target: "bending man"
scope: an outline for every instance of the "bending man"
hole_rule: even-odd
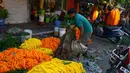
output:
[[[69,17],[74,19],[76,26],[80,29],[81,33],[81,35],[80,40],[82,44],[87,46],[88,39],[89,40],[90,40],[93,30],[92,26],[88,20],[86,19],[88,18],[86,18],[80,14],[76,12],[77,11],[73,8],[69,9],[67,13],[69,16]]]

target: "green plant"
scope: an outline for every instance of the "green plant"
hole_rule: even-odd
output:
[[[18,44],[18,41],[15,39],[11,37],[13,36],[9,35],[6,35],[8,36],[4,39],[2,40],[0,40],[0,51],[2,51],[8,48],[16,47],[20,46]]]
[[[130,0],[101,0],[103,1],[99,1],[101,2],[105,1],[113,3],[114,2],[117,4],[129,5],[130,4]]]
[[[68,26],[66,22],[62,22],[60,26],[62,28],[67,28],[69,25]]]
[[[7,9],[1,8],[0,9],[0,18],[5,18],[3,19],[8,18],[8,13]]]

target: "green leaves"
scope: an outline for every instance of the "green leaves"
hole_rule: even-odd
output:
[[[116,0],[117,3],[128,5],[130,2],[129,0]]]
[[[16,47],[20,46],[18,45],[18,41],[15,39],[11,37],[13,36],[8,35],[7,38],[3,39],[5,40],[0,40],[0,51],[2,51],[8,48]]]
[[[117,4],[121,4],[128,5],[130,4],[130,0],[114,0]],[[110,2],[110,0],[101,0],[104,1]],[[112,0],[111,0],[112,2],[114,1]]]
[[[68,26],[66,22],[62,22],[60,26],[62,28],[67,28],[69,25]]]
[[[8,13],[7,9],[0,9],[0,18],[8,18]]]
[[[7,72],[5,73],[27,73],[29,71],[27,70],[16,70]]]

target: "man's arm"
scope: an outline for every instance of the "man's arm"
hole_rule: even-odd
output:
[[[80,38],[84,35],[84,29],[82,24],[79,28],[81,33]]]
[[[80,38],[83,36],[84,32],[84,28],[82,22],[82,20],[78,19],[77,22],[77,24],[79,28],[81,33]]]

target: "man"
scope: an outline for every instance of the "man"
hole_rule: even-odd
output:
[[[69,9],[67,14],[68,14],[70,18],[74,18],[74,21],[76,25],[80,30],[81,31],[81,35],[80,40],[82,44],[87,46],[87,43],[91,36],[93,31],[92,26],[88,20],[83,16],[80,14],[78,14],[74,8],[70,8],[72,9]]]

